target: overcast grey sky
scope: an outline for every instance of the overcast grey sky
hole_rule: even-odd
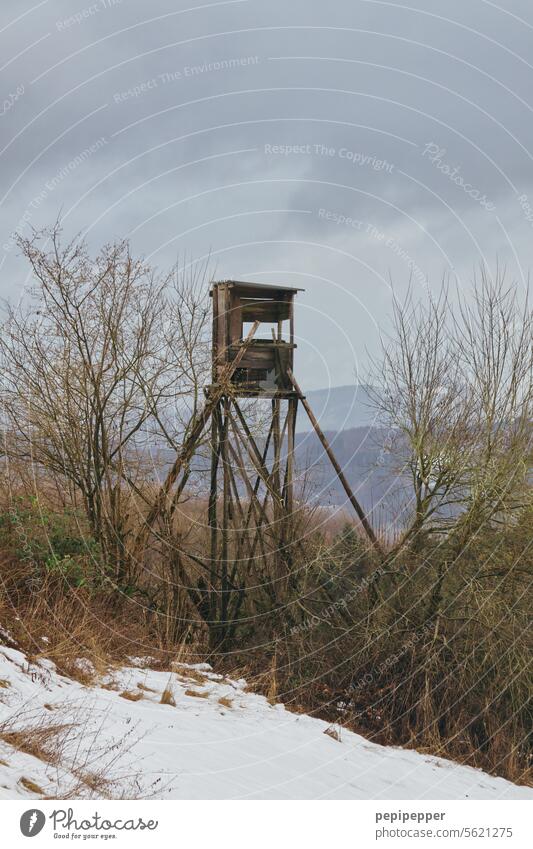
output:
[[[0,16],[1,105],[0,110],[0,283],[2,296],[16,299],[27,282],[27,270],[13,243],[13,233],[51,223],[61,210],[68,236],[83,230],[93,246],[127,235],[136,250],[164,269],[184,254],[194,261],[211,252],[218,276],[301,286],[296,325],[300,343],[297,367],[301,385],[309,389],[364,379],[368,350],[374,351],[391,309],[390,279],[401,295],[411,275],[415,289],[436,288],[444,272],[455,275],[462,290],[480,260],[494,267],[497,256],[520,286],[524,286],[531,263],[533,227],[533,9],[530,0],[413,0],[409,3],[380,0],[268,0],[232,0],[225,2],[110,0],[2,0]]]

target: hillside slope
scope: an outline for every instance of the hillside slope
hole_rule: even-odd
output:
[[[132,659],[132,664],[98,680],[97,685],[87,686],[58,674],[53,664],[45,660],[30,664],[20,651],[0,645],[0,799],[16,799],[48,796],[78,798],[125,797],[171,799],[269,798],[404,799],[533,799],[533,789],[517,786],[474,769],[412,751],[378,746],[351,732],[330,728],[321,720],[288,712],[281,704],[272,705],[264,697],[247,692],[244,680],[234,681],[215,674],[208,665],[175,664],[172,672],[147,669],[148,659]],[[170,703],[161,704],[162,692],[171,691]]]

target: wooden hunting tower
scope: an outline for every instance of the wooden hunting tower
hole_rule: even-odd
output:
[[[264,537],[270,535],[274,548],[283,549],[288,538],[290,518],[293,508],[293,474],[294,446],[298,393],[291,379],[294,354],[294,299],[299,289],[238,281],[215,282],[211,289],[213,313],[212,384],[207,390],[208,398],[218,398],[213,412],[211,436],[211,482],[209,506],[209,524],[211,528],[211,557],[218,562],[225,562],[232,536],[241,555],[253,558],[265,552]],[[263,439],[257,437],[252,421],[258,409],[243,399],[265,399],[270,402],[270,410],[262,427]],[[222,480],[222,503],[219,505],[220,476]]]
[[[213,307],[212,384],[206,391],[214,404],[211,438],[211,485],[209,505],[209,521],[212,536],[211,557],[215,561],[227,562],[230,527],[237,536],[239,550],[244,544],[252,522],[256,532],[245,556],[254,557],[267,530],[274,537],[278,551],[286,553],[294,541],[291,536],[296,415],[301,402],[349,498],[373,544],[378,547],[377,540],[293,374],[295,342],[294,331],[294,298],[302,289],[238,281],[215,282],[211,289]],[[270,399],[272,409],[264,426],[265,439],[259,443],[248,418],[255,412],[253,404],[241,405],[240,399]],[[222,476],[222,516],[218,513],[219,472]],[[249,505],[244,510],[240,498],[242,493]]]
[[[146,538],[158,520],[176,506],[191,474],[191,460],[201,444],[207,424],[211,421],[208,520],[210,535],[210,563],[203,563],[209,574],[199,582],[196,592],[207,622],[220,622],[220,643],[228,637],[229,623],[237,621],[246,590],[246,582],[265,588],[276,602],[283,603],[283,589],[291,579],[294,547],[300,545],[293,523],[294,509],[293,483],[296,416],[299,403],[303,406],[371,543],[379,550],[377,539],[294,376],[294,300],[300,289],[236,281],[213,282],[211,289],[213,319],[212,336],[212,382],[206,389],[206,404],[190,423],[186,438],[146,518],[142,533]],[[196,556],[193,562],[202,564]]]

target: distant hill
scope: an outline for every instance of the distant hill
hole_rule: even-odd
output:
[[[370,401],[369,386],[354,384],[308,391],[305,395],[341,466],[358,499],[367,513],[372,514],[374,521],[388,523],[393,516],[398,515],[401,489],[397,475],[397,463],[384,447],[387,443],[387,430],[381,426]],[[296,451],[296,468],[306,470],[307,496],[322,506],[336,506],[345,504],[351,512],[345,493],[312,427],[304,409],[300,406],[297,422]]]
[[[397,475],[397,462],[384,447],[387,443],[387,430],[376,427],[361,427],[338,431],[325,431],[326,436],[357,498],[368,513],[373,512],[384,521],[397,513],[398,506],[399,482]],[[307,483],[307,496],[322,506],[348,504],[345,492],[317,436],[313,433],[298,433],[296,437],[296,468],[300,474],[304,473]]]
[[[376,414],[371,405],[368,389],[365,385],[354,384],[350,385],[313,390],[304,393],[323,430],[334,431],[340,431],[356,428],[369,427],[377,425]],[[297,432],[304,433],[311,431],[311,425],[303,409],[299,409],[297,424]]]
[[[376,522],[387,522],[398,513],[399,480],[397,473],[397,462],[387,450],[387,430],[375,427],[362,427],[338,431],[325,430],[325,434],[356,496],[367,513],[373,513]],[[344,504],[349,514],[352,510],[343,488],[316,434],[312,431],[296,433],[295,447],[296,499],[300,498],[305,492],[305,499],[322,507],[337,508]],[[207,494],[209,461],[206,455],[195,455],[190,483],[194,483],[198,493]],[[164,475],[175,459],[175,454],[166,448],[158,453],[157,476]]]

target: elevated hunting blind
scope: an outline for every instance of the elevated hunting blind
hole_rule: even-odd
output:
[[[294,300],[300,289],[238,281],[224,281],[212,283],[212,382],[206,389],[206,404],[191,422],[180,451],[147,516],[142,533],[148,535],[156,521],[174,510],[191,474],[191,460],[203,441],[205,427],[211,422],[209,449],[211,458],[208,509],[208,524],[210,531],[210,553],[207,578],[200,583],[198,599],[207,620],[220,623],[220,634],[214,638],[216,646],[231,640],[246,590],[246,584],[235,585],[243,577],[236,564],[244,560],[252,585],[263,586],[276,597],[291,578],[294,548],[301,544],[295,531],[293,489],[296,419],[299,402],[303,406],[324,449],[372,544],[379,550],[378,541],[333,452],[294,376]],[[254,399],[270,401],[268,414]],[[256,427],[258,410],[261,414],[261,427]],[[198,557],[189,555],[197,565],[203,562]]]
[[[288,397],[294,395],[295,390],[288,376],[288,369],[293,369],[294,333],[294,297],[301,289],[235,281],[227,281],[213,284],[211,291],[213,303],[213,384],[217,383],[226,366],[233,362],[243,345],[247,330],[255,321],[260,322],[257,335],[251,341],[232,377],[235,394],[239,396]]]
[[[211,485],[209,515],[212,537],[212,558],[217,559],[219,548],[217,536],[221,534],[221,549],[225,558],[228,550],[227,538],[229,525],[240,519],[245,520],[238,533],[247,533],[254,516],[259,522],[249,553],[255,557],[259,534],[269,528],[276,538],[280,550],[287,550],[293,509],[293,489],[295,434],[298,403],[301,402],[348,496],[373,544],[377,547],[377,540],[293,374],[295,344],[294,323],[294,303],[296,295],[304,289],[228,280],[212,284],[211,291],[213,313],[212,384],[207,391],[214,404],[211,438]],[[249,404],[244,409],[239,402],[241,398],[271,399],[271,412],[264,426],[264,436],[261,441],[253,433]],[[218,516],[219,472],[222,476],[222,516]],[[240,501],[241,492],[250,500],[247,512],[243,511]],[[251,464],[252,477],[246,467],[246,461]],[[257,497],[261,489],[265,493],[262,500]],[[256,478],[253,487],[249,477]]]

